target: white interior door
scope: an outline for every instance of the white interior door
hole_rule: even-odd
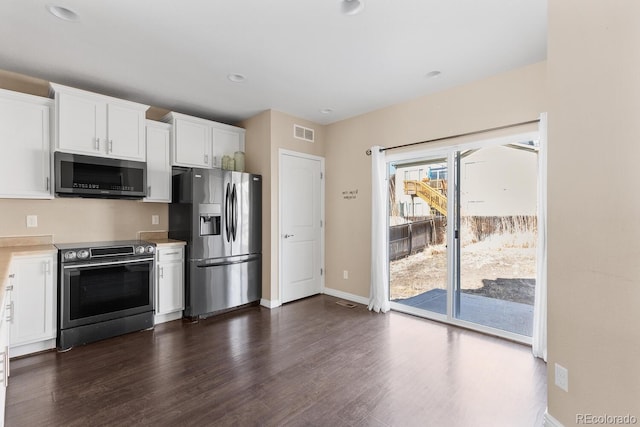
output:
[[[322,247],[322,228],[323,224],[322,199],[322,159],[280,152],[280,225],[281,257],[280,270],[282,303],[288,302],[320,293],[322,289],[323,260]]]

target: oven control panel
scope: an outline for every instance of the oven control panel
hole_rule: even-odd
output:
[[[139,257],[153,255],[156,249],[153,243],[141,241],[123,241],[121,242],[106,242],[96,243],[56,245],[60,251],[60,260],[62,263],[69,262],[76,262],[103,259],[106,258],[137,258]]]

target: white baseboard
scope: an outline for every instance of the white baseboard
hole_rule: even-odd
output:
[[[278,300],[273,300],[261,299],[260,301],[260,305],[267,308],[272,309],[278,307],[282,305],[280,301]]]
[[[175,320],[182,318],[182,311],[177,311],[175,312],[170,313],[155,315],[154,318],[154,324],[158,324]]]
[[[56,339],[54,338],[48,340],[27,344],[11,347],[9,350],[9,355],[11,358],[39,352],[56,348]]]
[[[362,304],[368,306],[369,302],[369,298],[365,297],[330,288],[325,287],[323,293],[332,296],[354,302]]]
[[[546,412],[545,410],[544,419],[544,427],[564,427],[563,424],[556,419],[548,413],[548,408]]]

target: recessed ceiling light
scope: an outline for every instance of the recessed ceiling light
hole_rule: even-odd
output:
[[[333,112],[333,109],[329,108],[325,108],[320,110],[320,113],[325,114],[329,114]]]
[[[364,8],[364,0],[341,0],[341,10],[343,14],[348,15],[355,15],[361,12]]]
[[[67,8],[61,6],[49,4],[46,7],[49,12],[56,17],[62,20],[67,21],[76,21],[80,18],[77,13]]]
[[[441,71],[435,70],[429,72],[424,76],[429,79],[435,78],[441,75]]]
[[[246,81],[246,76],[242,75],[244,74],[232,73],[227,76],[227,78],[231,81],[235,83],[240,83]]]

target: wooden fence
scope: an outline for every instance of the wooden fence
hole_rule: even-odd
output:
[[[430,219],[420,220],[406,224],[391,226],[389,229],[389,259],[393,261],[407,256],[414,253],[424,250],[427,246],[444,243],[446,223],[446,218],[440,217],[436,217]]]

